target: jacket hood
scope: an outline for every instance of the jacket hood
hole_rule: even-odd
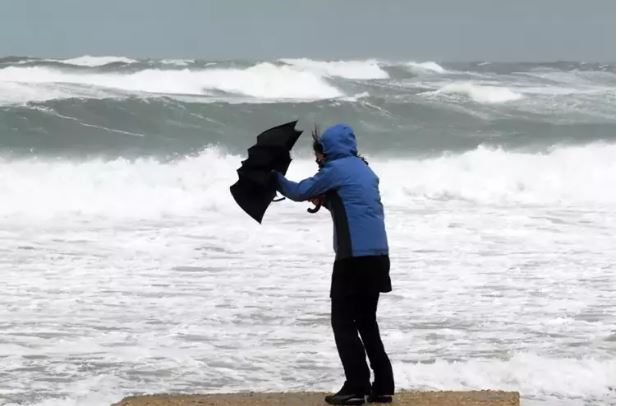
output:
[[[357,156],[357,145],[355,135],[351,127],[345,124],[337,124],[326,129],[322,135],[319,141],[323,148],[327,160],[333,160],[353,156]]]

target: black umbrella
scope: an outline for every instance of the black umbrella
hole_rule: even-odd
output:
[[[285,174],[291,161],[290,151],[302,132],[295,129],[296,120],[267,130],[257,136],[257,143],[248,149],[248,158],[242,162],[241,167],[237,170],[239,179],[230,189],[233,197],[240,207],[253,218],[260,223],[268,206],[273,200],[276,194],[276,188],[272,174],[272,170]]]

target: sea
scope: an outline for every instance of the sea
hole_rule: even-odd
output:
[[[310,203],[273,202],[260,225],[238,208],[228,189],[237,179],[236,170],[261,131],[294,120],[303,132],[293,151],[288,177],[298,181],[318,171],[311,152],[311,128],[345,122],[354,128],[361,153],[379,177],[390,247],[392,292],[381,296],[377,315],[385,347],[392,360],[397,390],[518,390],[523,406],[599,406],[616,405],[616,65],[589,62],[519,63],[388,60],[316,60],[307,58],[262,60],[148,59],[86,55],[64,60],[14,56],[0,58],[0,404],[7,406],[107,406],[127,395],[164,392],[193,393],[260,391],[334,391],[345,381],[331,331],[329,288],[333,258],[331,218],[325,210],[309,215]]]

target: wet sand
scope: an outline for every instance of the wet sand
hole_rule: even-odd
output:
[[[128,397],[111,406],[321,406],[328,405],[323,401],[326,393],[312,392],[291,392],[289,393],[249,393],[227,394],[204,394],[188,395],[160,394]],[[513,392],[491,391],[453,391],[419,392],[413,391],[397,392],[391,405],[396,406],[519,406],[519,393]],[[376,403],[372,405],[381,405]]]

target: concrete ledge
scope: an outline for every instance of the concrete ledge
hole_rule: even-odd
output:
[[[253,393],[188,395],[162,394],[128,397],[111,406],[321,406],[328,405],[323,401],[327,393],[311,392],[291,392],[289,393]],[[406,391],[397,393],[391,405],[396,406],[519,406],[519,392],[485,391],[448,391],[426,392]]]

